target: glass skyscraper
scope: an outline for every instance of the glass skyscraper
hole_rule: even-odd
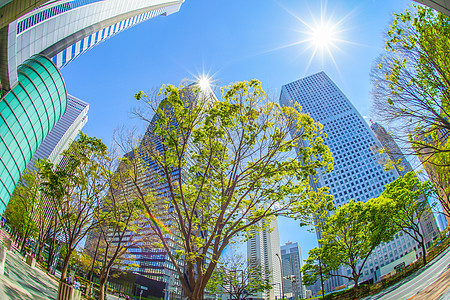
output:
[[[394,167],[399,174],[402,178],[406,173],[413,171],[413,169],[411,165],[403,154],[400,148],[391,136],[384,127],[377,123],[373,123],[370,127],[380,142],[385,152],[394,163]],[[428,248],[433,244],[433,240],[439,236],[439,229],[437,226],[436,220],[432,212],[425,212],[422,216],[420,220],[420,224],[426,248]]]
[[[325,142],[329,147],[333,154],[335,164],[332,173],[319,173],[316,178],[310,180],[311,186],[318,188],[327,185],[334,196],[334,204],[336,208],[354,199],[358,201],[365,201],[378,196],[382,193],[386,184],[396,179],[399,175],[396,170],[385,171],[383,164],[387,159],[386,154],[380,154],[381,145],[365,121],[344,94],[323,71],[285,85],[281,89],[280,104],[290,106],[297,103],[301,106],[304,112],[310,114],[313,119],[323,124],[323,130],[327,135]],[[360,283],[373,278],[375,270],[399,258],[413,250],[418,249],[416,244],[408,235],[397,234],[392,242],[382,244],[375,249],[365,265]],[[325,283],[325,291],[331,291],[347,283],[347,279],[340,277],[333,277]],[[350,268],[342,268],[338,272],[350,274]]]
[[[283,279],[284,292],[287,296],[288,299],[296,300],[305,298],[306,296],[302,282],[300,270],[302,266],[302,258],[300,246],[296,243],[289,242],[281,246],[281,255],[282,263],[283,277],[290,276],[295,276],[295,279]],[[291,296],[287,295],[290,294]]]

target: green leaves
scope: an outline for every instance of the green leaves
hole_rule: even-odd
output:
[[[331,215],[319,221],[321,239],[319,240],[320,248],[314,248],[309,253],[309,257],[301,271],[305,274],[303,279],[305,284],[314,284],[321,271],[326,279],[331,276],[339,276],[347,278],[354,281],[356,286],[357,284],[365,263],[374,248],[382,242],[386,242],[392,239],[397,230],[390,225],[390,214],[387,213],[387,208],[378,201],[372,199],[364,203],[352,200],[348,203],[340,207]],[[343,266],[351,268],[351,275],[332,273]]]
[[[172,263],[177,266],[177,259],[183,256],[188,263],[187,269],[191,276],[189,284],[192,289],[199,288],[208,281],[223,250],[231,243],[248,239],[257,231],[268,226],[270,219],[282,215],[297,218],[309,223],[313,205],[310,197],[319,202],[322,209],[330,208],[330,197],[326,188],[315,192],[309,185],[309,176],[316,174],[317,170],[330,171],[333,165],[332,155],[323,138],[322,125],[314,121],[309,115],[302,113],[300,107],[284,107],[269,101],[258,80],[252,80],[235,83],[221,89],[221,100],[201,92],[194,86],[178,88],[172,85],[165,86],[160,90],[165,99],[154,106],[155,116],[149,124],[149,135],[138,151],[140,160],[156,165],[153,170],[161,185],[147,186],[145,193],[159,195],[161,186],[166,187],[164,197],[156,196],[154,200],[164,203],[164,207],[171,207],[171,223],[178,242],[172,248],[163,243],[165,250],[172,254]],[[156,232],[160,239],[164,240],[163,236]]]

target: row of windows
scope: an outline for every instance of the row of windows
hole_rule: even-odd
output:
[[[101,30],[87,37],[65,49],[51,59],[60,69],[64,67],[72,61],[91,48],[105,40],[133,26],[145,21],[156,16],[162,15],[166,12],[162,8],[147,12],[119,22]]]
[[[41,11],[28,17],[25,19],[18,22],[17,27],[17,35],[29,28],[43,21],[52,17],[73,9],[79,7],[104,0],[77,0],[60,4]]]

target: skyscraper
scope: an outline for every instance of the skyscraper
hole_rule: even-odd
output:
[[[402,178],[406,173],[413,171],[411,165],[403,154],[401,150],[390,134],[387,131],[384,127],[377,123],[373,123],[371,126],[372,131],[373,131],[380,142],[385,152],[394,163],[394,167],[397,171]],[[432,212],[426,212],[421,215],[420,224],[421,230],[424,237],[425,246],[428,248],[433,244],[433,240],[439,236],[439,230],[436,223],[436,220]]]
[[[71,143],[77,136],[86,123],[88,118],[87,113],[89,109],[89,104],[68,94],[67,106],[66,111],[44,139],[36,151],[32,160],[27,164],[27,169],[34,170],[36,169],[35,164],[38,159],[47,159],[54,164],[58,164],[63,159],[61,155],[63,151],[67,150]]]
[[[262,271],[262,276],[269,280],[273,287],[270,291],[267,291],[253,296],[267,300],[279,299],[282,298],[281,282],[282,278],[281,273],[280,258],[281,260],[280,251],[280,245],[278,228],[278,224],[275,218],[270,224],[271,230],[265,229],[259,232],[256,232],[247,243],[247,257],[250,263],[256,264],[260,264]]]
[[[40,1],[15,1],[0,4],[2,11],[0,18],[0,70],[1,102],[5,104],[0,107],[0,113],[3,117],[0,123],[0,130],[5,148],[0,153],[9,153],[2,156],[0,167],[0,214],[2,214],[8,203],[16,184],[41,142],[66,110],[67,94],[62,77],[58,70],[80,55],[106,39],[126,29],[156,16],[167,15],[178,11],[184,0],[175,1],[159,0],[98,0],[48,1],[44,4]],[[6,134],[12,135],[14,142],[10,141]],[[32,132],[29,128],[36,129]]]
[[[385,171],[382,162],[387,160],[386,154],[380,154],[381,145],[362,117],[342,92],[323,71],[285,85],[281,89],[280,104],[292,106],[296,102],[302,107],[303,111],[310,114],[314,120],[323,124],[323,130],[327,135],[324,142],[329,146],[334,158],[334,170],[329,173],[319,173],[316,178],[311,178],[310,182],[312,187],[317,188],[327,185],[334,196],[334,204],[336,208],[354,199],[358,201],[365,201],[380,195],[386,184],[400,176],[396,170]],[[382,244],[373,251],[365,265],[361,282],[372,278],[376,269],[387,264],[417,248],[416,243],[408,235],[397,234],[392,242]],[[333,277],[325,283],[325,291],[330,291],[347,283],[347,279],[340,277]],[[338,272],[342,274],[350,274],[350,268],[342,268]]]
[[[306,296],[304,290],[300,269],[302,266],[302,258],[300,246],[296,243],[289,242],[282,246],[281,247],[281,255],[282,263],[283,277],[291,276],[291,279],[283,279],[284,292],[286,295],[291,294],[294,300],[301,299]],[[288,295],[287,297],[289,300],[290,298]],[[296,278],[292,278],[293,275]]]
[[[7,30],[2,30],[0,38],[5,46],[0,48],[0,78],[2,89],[8,91],[17,84],[17,67],[34,54],[41,54],[52,59],[59,68],[64,66],[78,56],[103,41],[130,27],[157,16],[168,15],[178,11],[184,0],[173,1],[161,0],[80,0],[65,1],[60,0],[56,1],[49,1],[45,4],[21,16],[7,25]]]

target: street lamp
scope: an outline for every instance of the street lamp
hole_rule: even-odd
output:
[[[282,299],[284,299],[284,291],[283,274],[282,263],[280,255],[278,253],[274,254],[278,257],[280,265],[281,279],[281,285],[282,295]]]

